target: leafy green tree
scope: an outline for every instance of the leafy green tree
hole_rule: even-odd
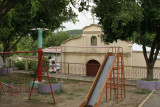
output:
[[[37,32],[33,31],[31,33],[31,29],[34,28],[47,28],[51,30],[52,31],[59,28],[60,27],[62,27],[62,23],[66,21],[71,21],[69,20],[75,21],[75,17],[77,16],[69,5],[70,1],[58,0],[21,0],[16,6],[6,13],[6,15],[2,17],[2,22],[0,25],[0,44],[2,44],[3,48],[3,52],[7,52],[11,51],[22,38],[22,37],[30,35],[35,41],[37,38]],[[6,55],[7,54],[2,54],[1,56],[3,57],[3,61],[5,64]],[[48,35],[49,34],[48,32],[44,32],[44,37]]]
[[[16,46],[15,48],[14,46],[15,51],[33,51],[38,50],[38,41],[36,40],[32,40],[34,39],[30,36],[25,36],[27,37],[23,37]],[[29,54],[27,55],[33,55],[31,54],[33,53]],[[25,53],[24,55],[26,55]]]
[[[60,46],[62,42],[70,38],[74,38],[78,36],[71,36],[67,34],[67,31],[64,32],[62,31],[57,33],[51,34],[50,34],[43,39],[43,48],[46,48],[52,46]],[[31,36],[26,36],[22,38],[19,42],[13,49],[15,51],[32,51],[37,50],[38,45],[38,41],[33,39]],[[33,54],[28,54],[27,52],[27,55],[31,55]],[[26,55],[25,53],[22,55]]]
[[[11,9],[15,7],[15,5],[19,3],[21,0],[0,0],[0,25],[2,22],[2,17],[4,17]]]
[[[115,41],[117,41],[117,39],[126,40],[130,37],[134,37],[133,36],[134,33],[138,34],[139,41],[142,45],[143,49],[143,54],[146,62],[147,70],[147,80],[152,80],[153,78],[153,70],[160,48],[160,0],[93,0],[96,5],[93,10],[94,14],[95,13],[99,20],[99,24],[102,25],[102,28],[104,32],[104,35],[102,35],[102,38],[105,43],[109,43]],[[151,48],[149,56],[147,54],[146,47],[149,43],[151,46]]]
[[[69,30],[65,31],[68,35],[73,36],[78,36],[82,35],[82,30],[80,29],[76,29],[78,30]]]
[[[46,3],[47,4],[54,6],[53,5],[55,6],[52,8],[57,9],[58,9],[59,6],[60,8],[65,5],[65,6],[69,4],[69,3],[73,5],[72,6],[76,7],[79,11],[88,10],[89,4],[89,0],[77,0],[79,1],[75,0],[30,0],[28,1],[33,1],[31,2],[35,5],[33,6],[39,6],[37,5],[41,6],[43,5],[44,8],[50,11],[47,7],[48,5],[46,7]],[[3,21],[3,19],[2,18],[7,15],[7,14],[11,9],[15,8],[18,4],[22,2],[22,1],[26,2],[29,0],[0,0],[0,25]],[[39,9],[34,7],[35,10],[37,10]],[[63,5],[61,4],[63,1]],[[41,5],[39,5],[40,3]],[[65,7],[64,9],[66,9]],[[57,12],[58,14],[58,11]]]
[[[60,46],[61,44],[61,43],[70,38],[74,38],[74,36],[71,36],[67,34],[67,32],[60,31],[62,32],[58,32],[52,35],[47,37],[47,38],[44,39],[43,47],[47,48],[45,47],[56,46]]]

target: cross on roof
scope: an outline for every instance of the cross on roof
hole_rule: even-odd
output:
[[[94,14],[92,14],[93,24],[95,24],[95,18]]]

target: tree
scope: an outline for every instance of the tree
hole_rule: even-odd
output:
[[[44,48],[52,46],[60,46],[62,43],[63,42],[68,39],[72,38],[76,38],[78,36],[76,35],[70,35],[69,36],[68,31],[60,31],[62,32],[58,32],[46,37],[44,40],[43,45]]]
[[[146,62],[147,70],[147,80],[152,80],[153,78],[153,70],[160,48],[160,0],[93,0],[96,5],[93,10],[94,14],[95,13],[99,20],[99,24],[102,25],[102,30],[103,28],[104,33],[102,36],[102,38],[105,43],[109,43],[115,41],[117,41],[117,39],[126,40],[131,37],[133,37],[134,33],[138,34],[139,41],[142,45],[143,49],[143,54]],[[146,47],[149,43],[151,46],[150,54],[148,56],[147,54]],[[148,38],[152,38],[151,40]]]
[[[2,17],[3,17],[13,8],[15,8],[13,7],[17,4],[22,0],[0,0],[0,25],[2,22]]]
[[[38,41],[36,40],[32,40],[34,39],[30,36],[26,36],[22,38],[19,42],[14,48],[14,51],[28,51],[37,50],[38,45]],[[27,53],[27,55],[32,55],[35,53]],[[25,52],[24,55],[26,55]]]
[[[51,34],[47,36],[43,39],[43,48],[46,48],[52,46],[60,46],[62,42],[70,38],[74,38],[78,36],[72,36],[67,34],[68,31],[62,32],[64,31],[62,31],[57,33]],[[27,37],[23,37],[16,46],[15,46],[13,50],[16,51],[25,51],[36,50],[38,46],[37,42],[38,44],[38,41],[36,40],[32,40],[34,39],[30,36],[25,36]],[[28,54],[27,52],[27,55],[31,55],[33,54]],[[25,53],[22,55],[26,55]]]
[[[70,36],[66,33],[62,31],[60,32],[59,32],[50,36],[46,37],[44,40],[44,45],[42,46],[46,47],[55,46],[60,46],[62,42],[72,37]]]
[[[34,28],[47,28],[51,30],[52,31],[59,28],[60,27],[62,27],[62,23],[66,21],[71,21],[69,20],[75,21],[76,14],[75,14],[70,6],[68,6],[70,2],[69,1],[57,0],[21,0],[16,6],[9,11],[8,12],[2,19],[3,20],[1,24],[0,25],[0,44],[2,44],[3,48],[3,52],[7,52],[11,51],[22,38],[22,37],[30,35],[33,39],[37,39],[37,32],[31,32],[31,29]],[[3,61],[5,64],[6,55],[7,54],[2,54],[1,56],[3,57]],[[44,37],[49,34],[46,32],[45,32]]]
[[[78,36],[82,35],[82,30],[80,29],[76,29],[78,30],[67,30],[66,33],[71,36]]]
[[[44,7],[46,7],[45,4],[48,3],[48,4],[51,3],[50,5],[55,4],[57,8],[58,7],[61,7],[62,5],[58,3],[61,2],[62,2],[67,5],[69,3],[70,3],[75,7],[79,6],[78,7],[79,12],[80,11],[87,10],[89,6],[89,0],[78,0],[80,1],[72,0],[54,0],[56,1],[51,0],[51,2],[48,1],[50,0],[31,0],[32,2],[39,3],[37,4],[34,5],[38,5],[40,3],[43,4]],[[27,1],[29,0],[0,0],[0,25],[3,21],[2,18],[12,9],[18,5],[16,4],[18,4],[22,1],[28,2]]]

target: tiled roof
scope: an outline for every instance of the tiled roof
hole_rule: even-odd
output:
[[[55,52],[60,53],[61,53],[61,47],[59,46],[55,47],[50,47],[43,49],[43,52],[48,53],[57,53]]]

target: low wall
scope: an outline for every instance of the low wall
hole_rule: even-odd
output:
[[[50,84],[43,84],[39,83],[38,86],[38,92],[43,93],[51,93],[51,91]],[[52,84],[52,91],[55,92],[56,91],[60,91],[62,88],[62,83],[57,83],[59,84]]]
[[[13,72],[13,68],[0,68],[0,75],[5,75]]]
[[[136,86],[143,89],[152,90],[160,89],[160,81],[149,81],[137,80],[136,82]]]

